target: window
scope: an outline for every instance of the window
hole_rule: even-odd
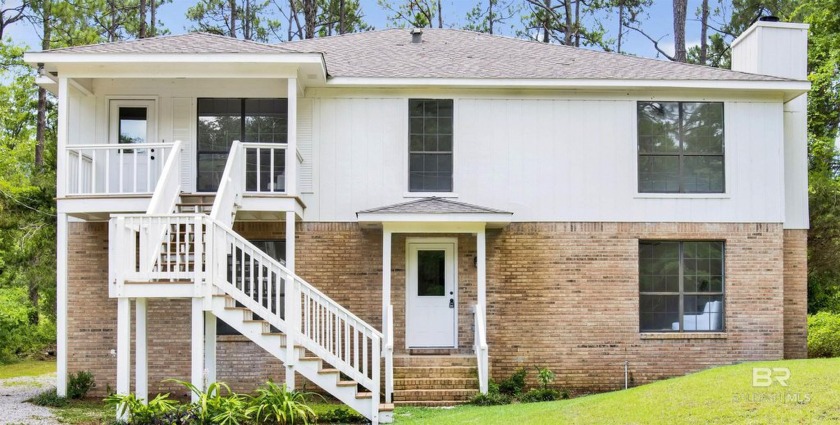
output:
[[[197,185],[197,192],[213,192],[217,190],[224,170],[231,145],[233,141],[269,143],[286,143],[288,120],[286,99],[250,99],[202,98],[198,100]],[[285,167],[285,157],[279,149],[275,153],[273,174],[282,174]],[[248,167],[251,174],[245,177],[248,190],[256,190],[256,166]],[[256,164],[256,152],[249,152],[249,157],[245,159],[250,164]],[[261,159],[263,164],[270,164],[269,151],[265,150]],[[267,175],[262,181],[271,182],[276,180]]]
[[[639,247],[640,332],[672,331],[724,331],[724,243],[717,241],[695,241],[687,242],[665,241],[641,241]]]
[[[453,187],[453,100],[409,99],[409,192],[451,192]]]
[[[723,193],[725,189],[724,174],[724,139],[723,104],[706,102],[639,102],[637,106],[638,132],[638,189],[640,193]]]

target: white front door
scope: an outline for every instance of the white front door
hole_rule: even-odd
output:
[[[155,100],[132,100],[112,99],[110,103],[110,116],[109,143],[127,145],[153,143],[157,143],[156,104]],[[111,151],[115,158],[111,158],[119,168],[118,172],[111,172],[111,182],[110,187],[112,192],[127,193],[145,193],[153,192],[163,164],[160,154],[153,149],[128,148]]]
[[[408,348],[437,347],[444,348],[457,346],[456,331],[457,327],[456,240],[409,240],[407,247],[406,285],[407,289],[406,322],[406,343]]]

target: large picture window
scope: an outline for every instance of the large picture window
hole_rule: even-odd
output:
[[[286,143],[288,122],[286,99],[199,98],[198,102],[197,161],[197,192],[215,192],[218,188],[231,146],[233,141],[264,143]],[[277,173],[282,174],[285,167],[285,157],[279,149],[275,154],[274,162]],[[256,181],[255,176],[248,176],[250,181]],[[265,163],[270,163],[270,158],[263,158]],[[264,181],[269,182],[274,180],[267,177]],[[248,160],[255,163],[256,158]],[[257,169],[251,166],[250,170]],[[265,155],[269,155],[267,149]],[[249,190],[257,189],[249,187]]]
[[[639,278],[640,332],[672,331],[724,331],[724,243],[719,241],[641,241],[639,245]]]
[[[409,192],[451,192],[453,188],[453,99],[409,99]]]
[[[638,189],[640,193],[723,193],[725,189],[724,166],[724,136],[723,103],[705,102],[638,102],[637,107],[638,133]]]

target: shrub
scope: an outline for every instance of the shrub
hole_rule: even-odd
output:
[[[525,387],[525,380],[527,373],[526,369],[522,368],[517,371],[510,377],[504,380],[499,383],[499,393],[515,397],[522,393]]]
[[[342,406],[317,415],[317,423],[340,424],[345,424],[368,423],[367,418],[352,410]]]
[[[37,316],[37,311],[32,307],[25,287],[5,287],[0,289],[0,364],[11,363],[44,351],[47,346],[55,341],[55,324],[45,317],[40,317],[39,324],[33,324],[31,320],[33,316]]]
[[[69,402],[67,398],[58,396],[55,389],[51,389],[40,393],[34,397],[28,400],[29,402],[39,406],[52,407],[62,407],[66,406]]]
[[[255,423],[264,424],[287,424],[300,423],[307,424],[311,421],[314,421],[316,416],[314,412],[306,403],[306,394],[301,392],[289,391],[284,383],[281,387],[270,381],[257,390],[257,394],[251,399],[250,406],[247,410],[250,417],[252,417]]]
[[[825,312],[820,312],[808,317],[808,330],[807,345],[809,358],[822,357],[840,357],[840,314]]]
[[[488,394],[477,394],[471,399],[470,403],[474,405],[481,406],[485,406],[504,405],[512,403],[512,397],[508,395],[497,392],[488,391]]]
[[[105,399],[106,404],[115,408],[119,415],[127,417],[129,424],[144,425],[148,425],[160,423],[175,424],[181,423],[182,410],[176,401],[169,399],[169,394],[159,395],[157,396],[147,404],[137,398],[135,394],[121,395],[114,394],[109,396]]]
[[[227,384],[220,382],[215,382],[207,386],[206,390],[202,391],[192,384],[188,382],[176,380],[168,380],[181,384],[192,392],[196,396],[196,400],[186,408],[192,419],[190,423],[227,425],[245,422],[249,419],[249,397],[233,393]]]
[[[77,373],[68,375],[67,393],[67,397],[71,399],[81,399],[85,397],[91,389],[95,388],[95,381],[92,373],[87,371],[78,371]]]
[[[540,388],[538,389],[533,389],[522,395],[519,399],[522,403],[528,403],[550,401],[561,399],[568,399],[568,393],[564,391],[563,392],[548,388]]]
[[[555,378],[555,374],[551,370],[547,368],[541,368],[537,367],[538,376],[538,380],[544,390],[548,389],[548,386],[553,382]]]

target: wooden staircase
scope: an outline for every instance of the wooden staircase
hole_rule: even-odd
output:
[[[181,193],[180,196],[180,200],[176,205],[176,213],[183,214],[197,213],[210,214],[212,210],[213,203],[215,199],[215,194],[203,194]]]
[[[479,392],[476,359],[475,355],[408,355],[404,356],[394,356],[394,392],[393,396],[395,405],[422,406],[450,406],[468,402],[471,398]]]

